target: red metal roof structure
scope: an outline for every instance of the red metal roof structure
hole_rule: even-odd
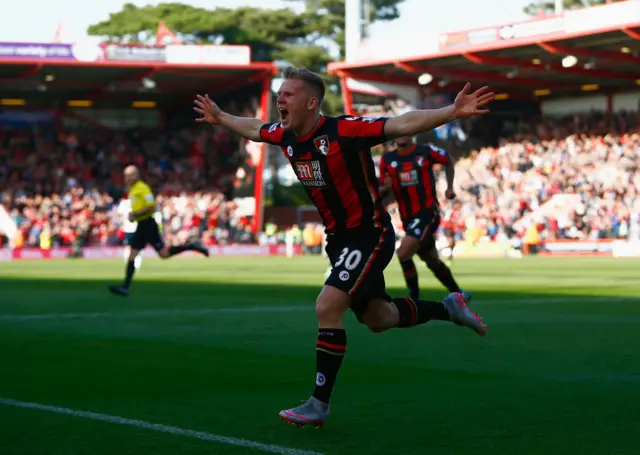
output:
[[[221,63],[185,63],[186,57],[179,64],[166,60],[168,46],[142,47],[137,46],[103,45],[104,55],[97,52],[98,58],[73,58],[76,54],[72,45],[48,43],[0,43],[0,98],[32,99],[45,104],[68,100],[112,101],[154,101],[160,107],[174,103],[178,99],[200,92],[205,92],[214,95],[258,83],[266,78],[270,80],[276,73],[276,66],[270,62],[224,63],[223,58]],[[150,79],[152,85],[143,86],[142,82]],[[189,50],[190,46],[175,45],[180,48]]]
[[[330,64],[329,72],[344,79],[349,78],[364,81],[416,86],[420,75],[427,73],[432,80],[429,84],[430,93],[452,92],[451,84],[458,90],[463,82],[470,81],[476,86],[487,84],[497,93],[514,98],[530,98],[564,95],[586,91],[598,91],[609,93],[629,91],[640,88],[640,2],[632,0],[568,12],[561,15],[538,17],[528,21],[447,34],[441,37],[439,50],[428,55],[382,61],[347,63],[343,62]],[[350,94],[348,89],[344,94],[348,105]]]
[[[239,90],[250,86],[253,94],[261,90],[259,117],[268,121],[272,77],[278,72],[273,62],[251,62],[249,46],[207,46],[175,44],[155,46],[132,46],[106,43],[99,45],[48,43],[0,43],[0,108],[5,109],[53,109],[63,111],[69,108],[92,107],[97,110],[104,108],[156,108],[163,112],[176,107],[191,113],[192,101],[197,93],[207,93],[213,98],[237,95]],[[264,146],[262,146],[255,178],[255,215],[253,219],[254,233],[262,225]]]

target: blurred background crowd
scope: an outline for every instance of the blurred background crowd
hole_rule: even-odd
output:
[[[113,246],[124,244],[123,214],[118,208],[126,194],[121,171],[129,162],[138,165],[157,194],[164,235],[169,244],[180,243],[189,238],[200,238],[205,245],[240,243],[303,243],[309,253],[319,253],[322,240],[321,228],[318,224],[279,226],[269,221],[258,235],[250,230],[251,218],[243,214],[234,200],[235,191],[254,176],[251,171],[252,161],[242,140],[223,129],[202,128],[198,126],[169,129],[163,131],[140,128],[118,133],[95,129],[0,129],[0,201],[20,232],[15,246],[50,248],[75,244]],[[635,112],[609,115],[595,113],[563,118],[533,118],[511,124],[495,146],[481,146],[461,153],[454,140],[439,142],[457,157],[456,184],[457,200],[450,202],[440,197],[443,216],[442,229],[461,241],[472,230],[476,236],[501,241],[517,241],[529,235],[540,240],[629,238],[640,232],[640,174],[637,169],[640,153],[640,116]],[[362,113],[373,115],[398,114],[408,106],[399,103]],[[373,149],[376,164],[390,143]],[[438,170],[438,192],[444,193],[445,183],[442,170]],[[230,107],[240,115],[251,115],[251,110]]]

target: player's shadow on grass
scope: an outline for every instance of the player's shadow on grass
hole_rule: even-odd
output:
[[[102,307],[107,300],[117,304],[127,302],[127,309],[156,307],[160,308],[173,307],[225,308],[238,305],[249,306],[285,306],[306,304],[312,307],[323,284],[321,277],[314,283],[228,283],[205,281],[181,281],[177,280],[147,281],[143,278],[134,281],[129,298],[110,294],[106,287],[119,281],[103,279],[78,279],[71,276],[63,279],[22,277],[0,277],[0,305],[17,304],[28,313],[31,307],[38,308],[46,307],[55,312],[68,306],[93,308]],[[550,303],[602,301],[610,297],[618,301],[626,298],[613,288],[599,288],[591,292],[576,294],[570,287],[565,294],[555,289],[553,295],[543,288],[538,292],[515,292],[509,288],[508,292],[487,287],[473,290],[473,304],[539,304]],[[441,300],[449,293],[442,287],[430,283],[431,287],[423,287],[422,299]],[[404,297],[407,291],[400,287],[389,287],[388,292],[395,297]]]

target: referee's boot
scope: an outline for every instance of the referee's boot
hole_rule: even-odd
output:
[[[108,288],[111,293],[116,294],[122,296],[128,296],[129,294],[129,289],[123,286],[109,285]]]
[[[286,422],[299,427],[302,427],[306,425],[311,425],[317,428],[324,426],[329,414],[329,405],[320,401],[313,397],[312,396],[309,400],[297,407],[281,411],[278,416]]]
[[[486,336],[487,328],[482,319],[482,318],[473,312],[468,308],[467,304],[471,299],[471,292],[463,291],[460,293],[456,292],[448,295],[443,301],[443,303],[449,315],[450,321],[457,325],[463,326],[471,329],[481,336]]]

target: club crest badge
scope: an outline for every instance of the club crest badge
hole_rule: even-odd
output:
[[[314,141],[315,146],[318,151],[324,155],[326,155],[329,153],[330,149],[329,141],[327,135],[323,135],[315,138]]]

